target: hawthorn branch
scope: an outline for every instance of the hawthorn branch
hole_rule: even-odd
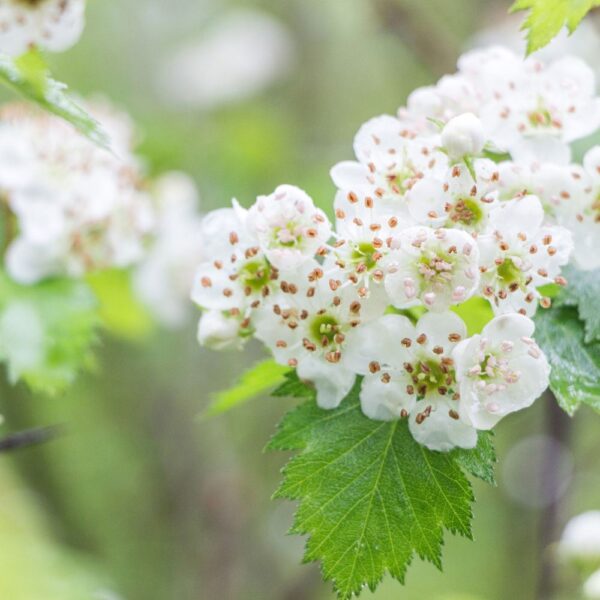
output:
[[[9,452],[46,443],[60,436],[64,431],[64,427],[59,425],[36,428],[14,433],[0,439],[0,452]]]

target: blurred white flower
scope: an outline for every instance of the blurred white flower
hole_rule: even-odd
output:
[[[154,226],[153,208],[147,195],[141,188],[141,174],[137,163],[124,143],[119,158],[93,144],[64,122],[21,105],[9,105],[0,113],[0,147],[8,147],[12,138],[19,151],[15,169],[0,168],[0,190],[6,197],[9,207],[16,217],[17,235],[10,242],[5,259],[8,272],[19,283],[30,284],[49,276],[62,275],[77,277],[94,270],[112,267],[128,267],[143,258],[145,239]]]
[[[169,103],[178,106],[208,109],[227,103],[243,100],[257,94],[282,77],[290,70],[294,59],[294,46],[289,32],[281,22],[261,11],[240,9],[227,12],[206,31],[201,39],[184,44],[167,57],[159,68],[156,83],[161,94]]]
[[[585,582],[583,588],[584,597],[589,600],[600,600],[600,569],[591,575]]]
[[[189,297],[193,284],[195,269],[204,256],[203,239],[201,232],[201,219],[198,210],[198,196],[195,184],[188,176],[182,173],[173,172],[162,176],[155,184],[154,191],[157,225],[153,242],[144,259],[134,274],[133,285],[137,294],[162,324],[168,327],[177,327],[183,324],[190,313]]]
[[[37,47],[54,52],[61,52],[74,45],[80,38],[84,25],[85,0],[0,0],[0,52],[12,56],[18,56],[24,53],[32,47]]]
[[[596,510],[583,513],[572,518],[567,524],[562,535],[559,546],[561,555],[568,560],[572,560],[576,562],[595,563],[600,567],[600,511]]]

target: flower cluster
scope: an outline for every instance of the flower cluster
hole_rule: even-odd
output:
[[[118,158],[84,138],[65,122],[22,105],[8,105],[0,115],[0,153],[2,157],[0,172],[0,190],[8,207],[16,219],[18,233],[14,236],[10,231],[5,259],[7,269],[12,278],[21,283],[31,284],[50,276],[62,275],[78,277],[90,271],[112,267],[126,267],[140,260],[144,252],[144,240],[153,228],[153,214],[151,206],[141,188],[140,173],[132,154]],[[122,125],[116,121],[112,129],[110,118],[105,120],[112,130]]]
[[[171,327],[180,326],[187,318],[190,306],[188,299],[197,263],[203,256],[202,227],[195,184],[182,173],[168,173],[154,181],[149,180],[134,152],[135,129],[128,117],[104,101],[97,100],[87,106],[109,134],[112,151],[105,150],[83,137],[66,122],[21,104],[7,105],[0,110],[0,194],[5,210],[4,227],[5,267],[8,274],[17,284],[32,285],[51,277],[81,278],[91,273],[107,269],[133,269],[133,290],[161,324]]]
[[[533,317],[539,305],[546,309],[552,302],[542,291],[549,285],[566,285],[561,270],[572,258],[581,269],[600,267],[600,146],[589,151],[582,166],[571,164],[571,142],[595,132],[600,125],[600,106],[591,69],[576,58],[565,58],[548,65],[532,58],[525,60],[500,47],[466,53],[460,60],[458,72],[412,94],[396,116],[378,116],[361,127],[354,141],[355,160],[340,162],[330,172],[336,188],[332,223],[303,190],[284,185],[246,210],[238,204],[208,214],[203,223],[203,237],[210,254],[197,270],[192,298],[203,310],[199,328],[200,343],[217,349],[238,348],[251,336],[263,341],[279,363],[295,368],[300,378],[313,383],[321,408],[336,408],[360,375],[362,379],[360,398],[364,414],[375,420],[408,419],[413,438],[431,449],[445,451],[455,447],[470,448],[476,444],[477,430],[491,430],[504,416],[531,405],[548,385],[549,364],[535,341]],[[486,300],[495,315],[479,333],[471,336],[456,307],[475,298]]]

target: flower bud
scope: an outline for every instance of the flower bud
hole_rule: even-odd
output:
[[[216,350],[240,349],[242,345],[242,341],[239,335],[239,322],[233,317],[227,316],[223,312],[216,310],[211,310],[203,313],[198,326],[198,340],[201,345]]]
[[[465,113],[450,120],[445,126],[441,135],[442,144],[445,148],[450,158],[455,160],[459,160],[466,156],[471,156],[480,154],[484,146],[485,141],[485,137],[482,123],[473,113]]]

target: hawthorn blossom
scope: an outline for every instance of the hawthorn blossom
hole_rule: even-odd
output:
[[[566,284],[565,280],[560,275],[561,267],[568,263],[573,244],[570,232],[563,227],[544,225],[544,212],[540,201],[534,196],[526,196],[501,203],[491,212],[488,231],[477,239],[480,252],[481,292],[489,301],[496,314],[515,312],[530,316],[534,314],[540,299],[544,307],[549,307],[549,300],[542,297],[537,288],[550,283]]]
[[[73,46],[80,38],[84,25],[85,0],[0,0],[0,52],[12,56],[18,56],[24,53],[32,47],[38,47],[53,52],[61,52]]]
[[[200,234],[205,248],[210,248],[210,254],[197,267],[191,294],[192,299],[201,309],[226,313],[229,317],[241,318],[240,329],[245,330],[251,329],[251,316],[276,287],[280,271],[270,264],[260,249],[257,238],[251,234],[246,225],[248,211],[233,200],[233,207],[213,211],[203,218]]]
[[[487,324],[481,333],[459,343],[453,353],[460,396],[460,413],[464,420],[478,429],[490,429],[497,424],[499,420],[508,414],[529,407],[542,393],[548,385],[550,368],[544,355],[532,338],[535,326],[532,320],[519,314],[510,314],[497,317]]]
[[[348,363],[354,371],[364,376],[360,394],[362,410],[368,418],[387,421],[408,417],[410,430],[416,441],[432,450],[448,451],[455,447],[472,448],[477,444],[477,430],[462,419],[454,360],[452,354],[456,346],[466,335],[466,326],[454,312],[438,313],[429,312],[421,317],[415,327],[407,317],[396,315],[387,315],[360,327],[350,334]]]
[[[600,600],[600,570],[597,570],[585,581],[583,587],[583,591],[584,597],[588,600]]]
[[[349,349],[348,334],[363,323],[381,315],[384,311],[361,297],[354,286],[344,285],[342,281],[343,273],[329,269],[328,274],[315,262],[312,269],[306,274],[291,271],[289,279],[280,278],[278,292],[271,297],[269,302],[258,310],[253,320],[256,331],[255,336],[268,346],[278,363],[295,367],[299,377],[313,383],[317,391],[317,403],[323,408],[335,408],[349,392],[355,382],[355,373],[346,366],[346,354]]]
[[[18,170],[0,168],[0,189],[16,219],[16,236],[10,239],[5,258],[6,267],[12,278],[21,283],[30,284],[47,277],[58,275],[78,277],[90,271],[114,267],[122,268],[137,263],[144,255],[146,238],[154,228],[154,215],[150,200],[141,185],[142,176],[132,155],[119,158],[93,144],[61,120],[20,105],[12,105],[4,108],[0,117],[0,138],[8,144],[13,137],[19,154]]]
[[[268,196],[260,196],[247,213],[247,226],[257,238],[260,247],[271,264],[278,268],[287,269],[295,268],[313,257],[328,241],[331,236],[331,225],[323,211],[315,207],[313,201],[305,192],[294,186],[282,185],[277,188],[274,193]]]
[[[454,165],[439,177],[429,177],[419,180],[407,194],[409,215],[419,224],[435,228],[457,228],[473,233],[479,233],[487,227],[490,211],[499,199],[498,181],[499,177],[498,167],[492,161],[485,159],[478,159],[472,162],[472,170],[475,175],[475,180],[466,165]]]
[[[400,232],[394,242],[391,251],[386,258],[384,284],[392,304],[397,308],[403,309],[423,304],[429,310],[442,311],[453,305],[467,300],[477,288],[479,281],[479,250],[473,238],[468,233],[454,229],[434,229],[423,227],[411,227]]]
[[[405,193],[427,172],[445,171],[448,164],[447,156],[439,150],[439,136],[417,137],[414,132],[406,128],[402,121],[394,117],[385,115],[373,119],[364,124],[356,136],[353,147],[358,161],[345,161],[337,164],[331,171],[331,176],[338,189],[347,194],[351,193],[381,199],[380,205],[402,220],[405,211]]]
[[[189,297],[193,284],[197,264],[205,257],[206,249],[202,233],[201,217],[198,211],[198,194],[194,183],[186,174],[173,172],[162,176],[154,183],[152,191],[157,223],[151,243],[141,264],[136,268],[133,278],[134,289],[139,297],[161,323],[170,328],[176,328],[184,323],[189,314]]]

